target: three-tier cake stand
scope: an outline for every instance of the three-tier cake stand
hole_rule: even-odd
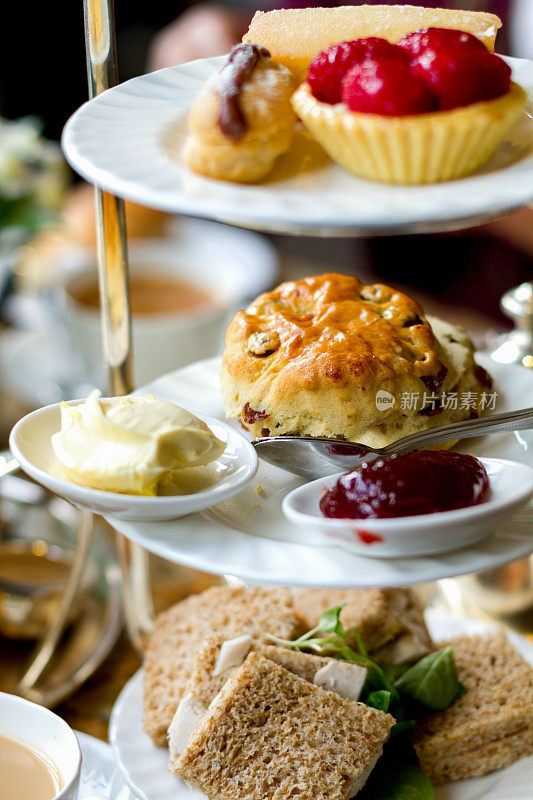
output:
[[[212,181],[190,173],[181,160],[186,113],[194,96],[222,59],[206,59],[146,75],[117,86],[112,0],[84,0],[90,94],[92,99],[77,111],[64,129],[63,152],[75,170],[95,185],[103,333],[110,394],[126,394],[134,388],[131,366],[131,326],[123,197],[170,212],[187,214],[267,232],[328,237],[378,235],[454,230],[482,223],[533,202],[533,121],[530,114],[533,91],[533,62],[509,59],[515,78],[530,92],[529,112],[482,173],[460,181],[421,187],[388,186],[357,180],[326,160],[302,134],[290,159],[281,162],[267,182],[254,187]],[[485,569],[528,555],[533,549],[533,539],[527,515],[514,520],[481,546],[440,557],[386,561],[357,557],[332,547],[310,547],[305,534],[283,520],[280,509],[281,499],[297,480],[275,468],[261,465],[256,487],[251,487],[236,498],[202,513],[164,523],[130,523],[109,519],[115,529],[122,562],[126,616],[132,641],[141,650],[152,625],[153,613],[146,564],[146,549],[180,563],[258,583],[347,587],[410,584]],[[224,412],[217,386],[218,361],[211,358],[159,379],[145,389],[202,413],[223,418]],[[490,364],[498,384],[505,388],[504,404],[514,408],[524,405],[524,398],[533,395],[533,372],[515,365],[505,366]],[[533,439],[507,437],[506,442],[489,443],[485,455],[501,454],[524,461],[533,459]]]

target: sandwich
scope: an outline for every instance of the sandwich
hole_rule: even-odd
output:
[[[361,789],[381,753],[395,720],[390,715],[316,686],[290,672],[259,653],[251,652],[240,667],[234,670],[195,728],[180,756],[171,762],[171,772],[213,800],[279,800],[290,797],[294,800],[349,800]]]
[[[329,608],[342,605],[341,619],[346,630],[356,626],[363,641],[375,660],[381,663],[397,664],[416,660],[435,649],[424,620],[423,609],[412,590],[396,588],[394,589],[305,589],[294,593],[294,607],[297,616],[306,630],[313,628],[318,622],[321,615]],[[348,632],[347,641],[350,645],[355,644],[353,637]]]
[[[445,710],[426,717],[418,722],[413,733],[413,743],[422,768],[433,784],[438,785],[451,781],[483,775],[510,765],[519,759],[533,754],[533,668],[514,650],[503,631],[487,635],[457,638],[451,641],[459,678],[466,690]]]
[[[367,669],[357,664],[280,647],[255,643],[250,635],[242,635],[231,639],[224,639],[215,636],[208,638],[197,655],[190,678],[168,730],[171,761],[180,755],[197,725],[234,670],[241,666],[251,650],[258,651],[266,658],[310,683],[335,692],[346,699],[358,700],[367,676]]]
[[[291,593],[288,589],[276,588],[250,588],[219,586],[189,597],[175,605],[158,617],[155,628],[149,642],[144,664],[145,679],[144,696],[144,729],[156,744],[163,747],[167,745],[167,731],[191,674],[195,655],[202,647],[206,637],[215,633],[228,637],[244,633],[259,641],[263,640],[263,631],[284,638],[292,638],[297,632],[298,623],[293,610]]]

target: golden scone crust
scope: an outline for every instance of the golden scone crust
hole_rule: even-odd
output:
[[[246,123],[246,129],[243,135],[235,140],[227,136],[219,125],[220,97],[216,87],[216,75],[208,81],[192,105],[188,118],[189,135],[184,146],[184,158],[191,169],[208,177],[243,182],[258,181],[270,171],[277,157],[288,150],[291,144],[297,118],[291,106],[291,97],[298,83],[287,69],[274,63],[269,57],[262,56],[239,92],[239,106]]]
[[[415,431],[478,415],[490,389],[490,378],[474,361],[472,344],[464,332],[440,320],[426,318],[420,305],[403,293],[381,284],[363,285],[353,276],[326,274],[286,283],[257,298],[245,311],[238,311],[228,327],[221,371],[221,388],[228,416],[240,418],[242,425],[257,436],[290,434],[337,437],[381,447]],[[456,408],[440,401],[452,392],[457,393]],[[469,392],[469,407],[462,407],[461,396]],[[383,392],[391,394],[394,402],[388,402]]]

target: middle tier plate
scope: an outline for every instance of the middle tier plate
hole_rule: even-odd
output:
[[[121,533],[151,551],[169,560],[211,573],[232,575],[252,583],[323,587],[345,587],[398,586],[440,579],[492,568],[533,553],[533,507],[527,507],[516,517],[477,545],[438,556],[384,560],[358,556],[340,548],[313,544],[311,532],[288,522],[282,514],[281,503],[284,496],[304,481],[261,461],[256,480],[238,495],[206,511],[168,522],[145,523],[125,522],[108,517],[108,521]],[[141,390],[178,404],[194,412],[225,420],[224,406],[219,388],[220,359],[214,358],[198,362],[158,379]],[[481,354],[476,357],[493,375],[498,396],[496,411],[516,410],[526,405],[526,398],[533,396],[533,373],[525,368],[498,364]],[[469,440],[462,448],[476,455],[511,459],[533,465],[533,432],[516,434],[504,434]]]
[[[89,181],[113,193],[163,210],[208,218],[238,226],[273,232],[324,236],[401,234],[461,229],[504,214],[533,201],[533,117],[533,60],[506,59],[513,69],[513,79],[529,93],[529,105],[520,122],[511,130],[489,163],[475,175],[459,180],[423,186],[402,186],[377,183],[355,178],[329,159],[319,145],[302,132],[298,132],[292,150],[279,160],[270,176],[262,184],[246,185],[207,179],[193,173],[184,164],[181,152],[187,132],[186,115],[195,97],[213,71],[222,65],[224,57],[195,61],[135,78],[108,90],[82,106],[67,123],[62,142],[65,154],[73,168]]]

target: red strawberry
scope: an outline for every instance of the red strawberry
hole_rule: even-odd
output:
[[[405,51],[383,39],[376,37],[343,42],[331,46],[317,55],[310,64],[307,80],[315,97],[320,101],[334,104],[341,101],[341,81],[349,68],[363,62],[367,57],[394,59],[403,61],[407,63],[409,56]]]
[[[436,100],[424,82],[410,72],[409,65],[397,60],[387,60],[380,62],[368,59],[364,63],[351,68],[342,82],[342,99],[352,111],[395,116],[401,116],[428,112],[436,109]]]
[[[428,49],[432,49],[436,51],[458,47],[462,48],[467,47],[472,50],[487,52],[485,45],[472,34],[458,30],[439,28],[429,28],[408,34],[398,41],[398,45],[406,50],[414,56],[418,56],[424,51]]]
[[[425,81],[428,87],[437,96],[440,109],[445,110],[499,97],[509,90],[511,79],[511,69],[501,58],[488,52],[485,48],[481,51],[464,48],[451,48],[438,51],[428,48],[411,62],[412,73]]]

